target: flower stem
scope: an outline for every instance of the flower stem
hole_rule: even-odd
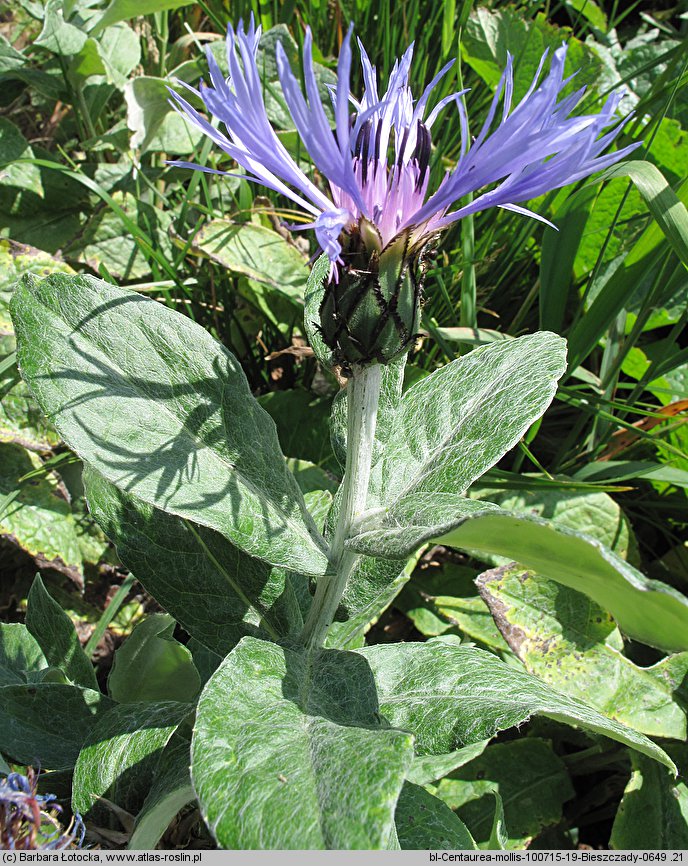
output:
[[[365,368],[354,367],[347,388],[347,444],[345,473],[341,493],[340,509],[328,556],[330,565],[327,573],[320,578],[312,605],[302,632],[302,642],[309,647],[322,646],[328,629],[333,621],[350,575],[358,559],[358,555],[346,549],[345,544],[351,535],[353,526],[358,517],[365,511],[370,477],[381,380],[381,366],[377,364]]]

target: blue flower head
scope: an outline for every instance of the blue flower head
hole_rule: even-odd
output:
[[[342,234],[352,230],[364,217],[377,231],[383,248],[400,232],[410,228],[414,242],[434,234],[464,216],[495,206],[542,218],[518,205],[618,162],[639,145],[635,144],[611,153],[606,152],[625,123],[616,114],[622,93],[613,93],[598,114],[573,115],[585,92],[584,87],[562,100],[561,93],[572,78],[564,78],[566,44],[554,52],[547,75],[541,76],[549,52],[544,53],[529,90],[517,105],[513,106],[513,60],[510,54],[483,127],[474,142],[468,142],[468,125],[460,93],[449,95],[429,109],[432,92],[454,63],[445,65],[415,101],[409,83],[413,44],[393,66],[385,94],[379,95],[375,68],[359,41],[364,88],[360,101],[350,93],[351,28],[345,37],[339,57],[337,86],[331,89],[335,120],[333,129],[322,103],[313,65],[311,31],[305,30],[303,69],[305,95],[279,42],[277,46],[277,66],[284,97],[296,128],[318,172],[327,179],[329,188],[324,192],[301,169],[278,138],[268,119],[256,57],[262,30],[252,20],[246,33],[241,21],[236,32],[229,26],[227,39],[228,79],[224,78],[210,49],[207,53],[211,82],[192,90],[203,102],[209,115],[223,123],[225,131],[217,129],[174,90],[170,91],[175,103],[188,119],[247,171],[249,178],[286,196],[315,218],[306,226],[314,228],[320,245],[334,263],[340,259]],[[462,135],[462,153],[454,169],[447,172],[434,193],[428,190],[433,127],[444,108],[455,104]],[[452,211],[452,206],[469,193],[478,194],[470,204]],[[208,169],[179,160],[172,165]],[[494,123],[501,102],[501,121]]]
[[[283,194],[313,217],[301,228],[313,228],[321,249],[329,257],[335,285],[321,312],[323,337],[340,364],[386,362],[408,348],[417,329],[423,270],[423,247],[443,229],[467,215],[496,206],[548,221],[519,204],[615,164],[639,145],[634,144],[611,153],[606,152],[626,122],[616,114],[622,93],[612,93],[598,114],[574,114],[586,88],[564,97],[566,44],[555,50],[545,76],[546,52],[524,97],[513,105],[513,61],[510,54],[485,121],[476,139],[470,142],[462,92],[447,96],[431,107],[432,93],[453,64],[445,65],[415,100],[409,85],[413,44],[394,65],[384,94],[379,94],[376,70],[359,41],[364,87],[360,100],[350,93],[351,28],[340,49],[337,86],[330,89],[335,123],[328,121],[313,67],[311,31],[306,29],[303,57],[304,92],[279,43],[277,47],[277,68],[285,102],[312,162],[328,186],[321,187],[308,177],[283,145],[268,120],[256,58],[261,32],[251,20],[248,30],[227,28],[228,79],[224,77],[209,49],[210,83],[191,90],[203,103],[209,115],[225,127],[218,129],[177,92],[170,90],[176,108],[248,172],[249,179]],[[449,105],[456,106],[462,141],[460,158],[432,192],[429,187],[433,127]],[[179,161],[171,164],[209,171],[204,167]],[[471,203],[455,206],[470,193],[474,195]]]

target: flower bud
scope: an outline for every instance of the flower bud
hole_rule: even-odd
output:
[[[411,248],[411,230],[400,232],[383,248],[378,230],[369,221],[362,219],[356,229],[345,237],[341,257],[344,263],[338,274],[325,289],[320,311],[320,333],[323,341],[345,373],[354,365],[363,366],[377,363],[388,364],[409,350],[419,328],[423,279],[425,271],[423,255],[428,239],[419,247]]]

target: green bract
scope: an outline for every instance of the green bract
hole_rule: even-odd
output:
[[[363,219],[359,230],[347,239],[347,246],[341,253],[347,265],[325,287],[319,313],[318,325],[324,343],[332,352],[334,361],[350,372],[352,365],[387,364],[408,351],[419,330],[423,280],[425,272],[425,246],[415,250],[410,248],[411,231],[402,232],[383,248],[376,228]]]

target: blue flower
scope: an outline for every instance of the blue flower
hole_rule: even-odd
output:
[[[223,124],[226,131],[218,129],[179,94],[170,90],[176,107],[246,171],[250,179],[286,196],[314,218],[302,227],[314,229],[319,244],[334,265],[341,262],[342,246],[347,234],[361,233],[370,252],[384,250],[402,232],[408,240],[407,250],[418,250],[438,232],[464,216],[496,206],[548,221],[518,204],[574,182],[618,162],[639,145],[634,144],[608,154],[607,150],[626,123],[616,115],[622,93],[612,93],[598,114],[573,114],[585,91],[585,87],[562,99],[561,94],[571,78],[564,78],[566,44],[554,51],[547,75],[542,74],[548,56],[545,51],[529,90],[513,107],[513,61],[510,55],[481,131],[471,143],[461,93],[451,94],[429,109],[431,93],[453,64],[445,65],[415,101],[408,82],[413,46],[394,64],[385,93],[379,96],[375,68],[359,41],[365,92],[358,101],[349,90],[352,57],[350,28],[339,55],[337,86],[330,89],[335,121],[333,128],[324,109],[313,66],[311,31],[305,31],[303,73],[305,96],[280,43],[277,47],[277,66],[284,97],[296,128],[318,172],[329,182],[325,192],[305,174],[278,138],[268,119],[256,57],[261,31],[252,20],[246,32],[241,22],[236,32],[229,26],[227,40],[229,79],[225,79],[209,49],[210,85],[202,82],[198,90],[184,85],[201,99],[209,115]],[[433,125],[450,103],[456,106],[462,139],[461,157],[431,194],[428,190]],[[475,196],[471,203],[453,210],[453,206],[471,192]],[[214,171],[188,162],[177,161],[173,165]]]

